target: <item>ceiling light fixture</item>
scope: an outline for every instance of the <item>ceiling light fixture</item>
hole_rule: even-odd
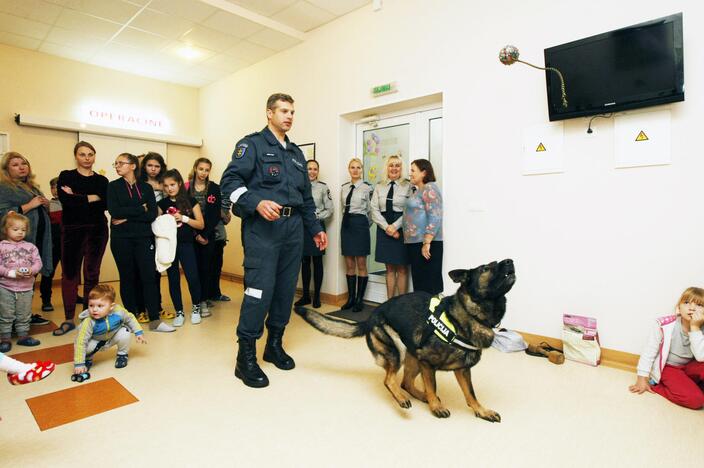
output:
[[[190,45],[187,45],[182,47],[177,50],[178,55],[189,60],[193,60],[199,58],[202,54],[201,52],[194,48]]]

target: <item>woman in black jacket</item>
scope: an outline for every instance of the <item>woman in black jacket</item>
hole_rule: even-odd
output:
[[[209,306],[214,304],[210,301],[205,301],[213,299],[217,290],[215,286],[219,278],[219,274],[214,266],[216,244],[215,240],[216,228],[221,219],[221,197],[219,185],[209,180],[209,175],[213,165],[208,158],[197,158],[194,163],[193,168],[189,176],[188,190],[190,195],[198,201],[204,218],[205,224],[204,228],[197,232],[195,239],[196,256],[198,261],[199,276],[201,283],[201,296],[203,300],[201,304],[201,317],[207,317],[211,315]]]
[[[142,284],[149,322],[149,329],[158,332],[174,332],[175,328],[161,321],[159,315],[158,292],[153,272],[156,271],[154,238],[150,227],[157,215],[157,207],[152,187],[145,182],[137,179],[138,158],[130,153],[122,153],[117,157],[114,166],[120,178],[109,183],[107,193],[107,208],[112,218],[110,244],[120,277],[120,294],[125,308],[131,312],[135,312],[137,307],[134,284],[135,278],[138,275]]]

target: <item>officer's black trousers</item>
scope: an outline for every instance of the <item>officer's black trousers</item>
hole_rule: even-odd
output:
[[[257,214],[242,221],[242,235],[244,246],[244,275],[245,293],[241,308],[239,323],[237,329],[237,336],[241,338],[258,338],[262,336],[265,318],[267,327],[276,328],[284,328],[289,320],[301,261],[303,245],[303,223],[300,215],[296,214],[289,217],[282,217],[270,223]]]

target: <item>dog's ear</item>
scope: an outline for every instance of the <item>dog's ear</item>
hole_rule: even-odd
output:
[[[461,283],[465,282],[468,278],[469,272],[469,270],[460,269],[456,269],[449,272],[449,275],[453,282],[457,283]]]

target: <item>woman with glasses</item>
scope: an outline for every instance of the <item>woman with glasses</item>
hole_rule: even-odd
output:
[[[120,280],[120,294],[124,305],[127,310],[134,313],[137,308],[134,281],[138,275],[144,291],[144,298],[149,320],[149,330],[157,332],[174,332],[175,328],[161,321],[159,314],[158,295],[154,272],[156,271],[154,238],[150,227],[157,215],[157,207],[152,187],[144,181],[138,179],[136,173],[139,163],[137,157],[128,153],[122,153],[117,157],[114,166],[120,178],[109,183],[107,193],[107,208],[112,217],[110,246],[118,269]]]
[[[61,171],[57,183],[57,193],[62,206],[62,234],[61,238],[62,252],[61,262],[62,268],[62,277],[61,281],[65,320],[52,334],[59,336],[73,330],[78,287],[81,275],[81,265],[83,265],[84,286],[83,291],[83,307],[87,308],[88,292],[99,283],[100,269],[108,238],[108,228],[105,214],[108,182],[107,178],[93,171],[96,155],[95,149],[89,142],[81,141],[74,146],[74,156],[77,169]]]

